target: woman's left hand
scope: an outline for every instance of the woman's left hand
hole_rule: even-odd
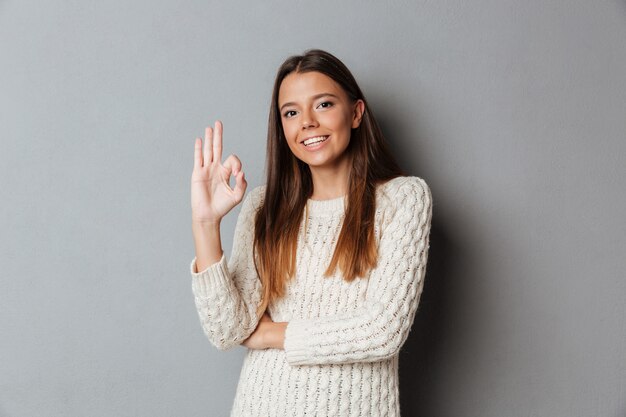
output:
[[[261,318],[254,332],[245,340],[240,344],[250,349],[265,349],[269,347],[266,344],[265,338],[265,334],[268,329],[267,322],[273,322],[273,321],[266,311]]]

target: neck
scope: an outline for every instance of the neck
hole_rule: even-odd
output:
[[[344,159],[340,164],[330,167],[310,167],[313,184],[313,193],[310,198],[317,200],[324,200],[342,197],[348,193],[349,169],[349,163],[348,159]]]

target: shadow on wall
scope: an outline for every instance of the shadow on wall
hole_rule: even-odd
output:
[[[401,413],[403,417],[419,417],[426,416],[431,417],[439,415],[441,410],[438,406],[439,397],[437,391],[441,385],[439,379],[441,372],[440,368],[443,360],[444,324],[450,322],[449,314],[453,314],[446,306],[445,298],[451,284],[448,282],[453,275],[445,268],[451,264],[450,260],[455,258],[452,246],[446,237],[446,233],[440,228],[433,215],[430,238],[430,245],[424,286],[413,325],[407,339],[400,352],[399,365],[399,376]]]
[[[444,229],[445,221],[439,218],[437,191],[429,180],[428,172],[422,168],[429,165],[425,162],[430,152],[426,148],[427,144],[418,139],[423,136],[418,127],[422,124],[418,113],[410,122],[397,116],[403,105],[410,107],[412,103],[401,103],[389,102],[387,92],[377,90],[370,85],[368,100],[392,153],[407,174],[424,178],[431,188],[433,196],[433,213],[429,243],[429,251],[424,286],[417,310],[415,320],[405,343],[400,350],[399,363],[400,406],[402,417],[435,417],[442,414],[440,390],[441,390],[442,366],[445,360],[446,324],[455,322],[455,311],[450,301],[453,297],[451,291],[454,274],[452,267],[462,254],[453,240],[453,234]]]
[[[405,108],[419,107],[420,103],[398,102],[390,100],[387,92],[369,88],[368,100],[392,153],[407,174],[423,178],[430,186],[433,198],[433,214],[429,242],[430,246],[424,285],[413,325],[399,355],[399,373],[400,405],[402,417],[438,417],[445,411],[450,393],[446,378],[450,377],[449,358],[464,352],[467,334],[459,333],[474,326],[471,315],[466,314],[474,307],[464,301],[466,294],[472,293],[472,277],[481,276],[474,270],[476,253],[465,239],[453,230],[448,229],[450,224],[456,224],[459,220],[444,219],[445,213],[454,213],[454,209],[444,210],[443,199],[438,199],[439,193],[428,168],[435,166],[437,162],[429,159],[433,153],[427,132],[422,128],[427,122],[418,111],[412,113],[410,118],[400,116]],[[484,309],[489,310],[490,300],[481,295]]]

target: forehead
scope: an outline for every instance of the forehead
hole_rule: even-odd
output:
[[[279,106],[286,102],[306,101],[312,96],[322,93],[331,93],[341,97],[345,97],[345,93],[339,84],[326,75],[319,72],[310,72],[302,73],[292,72],[284,78],[280,86],[278,96]]]

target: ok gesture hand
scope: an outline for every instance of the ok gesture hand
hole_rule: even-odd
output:
[[[222,138],[223,126],[219,119],[215,124],[215,130],[208,126],[205,130],[205,141],[203,150],[201,137],[195,140],[194,165],[191,180],[191,191],[192,221],[200,223],[217,223],[235,206],[242,200],[247,186],[241,162],[233,153],[221,164],[222,150]],[[234,188],[230,188],[229,181],[231,175],[235,176],[236,183]]]

